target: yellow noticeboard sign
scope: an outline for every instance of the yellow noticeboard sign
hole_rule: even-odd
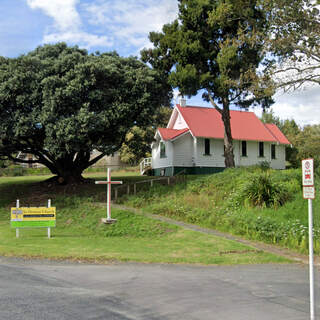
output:
[[[56,223],[56,207],[18,207],[14,208],[11,208],[11,226],[15,228],[32,227],[55,227]]]

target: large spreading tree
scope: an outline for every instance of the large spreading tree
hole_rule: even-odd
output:
[[[142,51],[142,59],[163,73],[173,87],[178,87],[182,95],[192,96],[203,90],[203,98],[211,103],[221,115],[225,130],[224,142],[225,146],[225,167],[234,167],[233,142],[230,121],[230,107],[235,106],[246,108],[256,105],[266,108],[272,103],[273,88],[269,82],[269,78],[263,74],[261,65],[266,55],[265,46],[265,41],[268,25],[268,18],[266,13],[258,0],[179,0],[179,12],[178,19],[171,23],[164,26],[161,32],[151,32],[149,37],[154,46],[154,49],[146,49]]]
[[[77,47],[68,47],[64,42],[53,45],[45,45],[17,58],[0,58],[0,158],[22,162],[43,164],[65,183],[82,180],[82,172],[106,155],[109,155],[120,149],[128,130],[134,126],[145,127],[149,125],[156,110],[163,104],[168,104],[170,94],[167,86],[157,72],[134,57],[122,58],[116,52],[88,54],[88,52]],[[16,159],[19,152],[35,155],[35,160]],[[90,153],[96,149],[102,154],[92,159]]]

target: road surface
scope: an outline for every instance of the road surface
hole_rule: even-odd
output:
[[[215,319],[232,320],[273,320],[304,320],[309,319],[309,299],[308,266],[295,264],[289,265],[210,266],[135,264],[120,264],[98,265],[35,260],[31,261],[11,258],[0,258],[0,320],[7,320],[70,319],[151,320],[211,320]],[[316,270],[316,302],[319,291],[319,272]],[[317,307],[317,319],[320,319],[320,309]]]

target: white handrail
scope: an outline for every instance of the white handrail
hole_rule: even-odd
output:
[[[144,158],[140,163],[140,173],[142,176],[144,172],[147,167],[151,167],[152,165],[152,159],[151,157],[149,158]]]

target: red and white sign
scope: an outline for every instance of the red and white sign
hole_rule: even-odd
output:
[[[315,199],[315,188],[313,186],[309,187],[304,186],[303,189],[303,198],[306,199]]]
[[[302,160],[302,185],[305,186],[314,186],[314,180],[313,159],[304,159],[306,160]]]

